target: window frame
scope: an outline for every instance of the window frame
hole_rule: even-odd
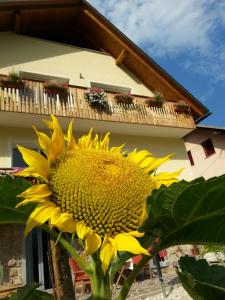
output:
[[[188,150],[187,153],[189,160],[189,161],[191,165],[192,166],[196,165],[195,164],[191,150]]]
[[[210,157],[216,153],[213,143],[211,139],[212,138],[210,138],[206,139],[203,143],[202,141],[201,145],[204,151],[206,157],[204,158],[206,158]]]

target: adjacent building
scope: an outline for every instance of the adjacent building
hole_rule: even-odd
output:
[[[224,174],[225,172],[225,128],[221,127],[212,126],[198,125],[196,129],[184,137],[184,141],[188,156],[190,161],[190,165],[189,169],[192,169],[193,174],[195,178],[202,176],[206,179]]]

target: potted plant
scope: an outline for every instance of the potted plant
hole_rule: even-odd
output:
[[[189,114],[190,112],[190,108],[189,106],[185,101],[181,100],[177,102],[175,106],[175,111],[178,113],[182,113]]]
[[[84,97],[85,99],[89,104],[91,106],[94,108],[99,109],[103,109],[107,108],[106,94],[104,90],[100,88],[92,87],[93,88],[88,88],[84,93]]]
[[[5,77],[1,80],[1,86],[4,87],[20,89],[24,88],[24,86],[25,84],[20,75],[18,72],[12,71]]]
[[[151,107],[156,107],[161,108],[164,102],[163,96],[161,92],[158,90],[157,89],[154,93],[154,96],[147,99],[148,106]]]
[[[44,87],[44,91],[49,94],[54,94],[67,95],[68,91],[68,84],[67,84],[53,80],[48,81],[44,82],[43,87]]]
[[[117,104],[132,104],[133,102],[134,97],[130,94],[121,93],[123,94],[118,94],[114,96],[114,100],[115,99]]]

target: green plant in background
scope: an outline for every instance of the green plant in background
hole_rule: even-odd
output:
[[[34,282],[20,289],[14,294],[13,294],[6,299],[7,300],[54,300],[54,297],[51,295],[45,292],[36,289],[41,285],[38,283]]]
[[[163,93],[162,95],[161,91],[157,90],[155,92],[154,90],[153,97],[147,99],[148,106],[158,107],[162,107],[162,106],[165,101],[163,98]]]
[[[3,266],[0,262],[0,287],[3,283],[4,269],[4,267]]]
[[[223,266],[215,265],[209,266],[208,262],[204,259],[197,260],[193,257],[185,256],[180,258],[179,263],[179,269],[178,274],[181,282],[183,286],[188,293],[193,299],[198,300],[225,300],[225,269]]]
[[[159,90],[155,90],[153,94],[154,94],[154,96],[155,100],[159,102],[162,101],[163,101],[163,95],[161,91]]]

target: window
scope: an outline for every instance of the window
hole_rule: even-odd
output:
[[[23,159],[22,154],[20,152],[17,148],[13,148],[12,159],[12,167],[15,168],[23,168],[27,167],[27,165]],[[40,150],[34,149],[30,149],[38,152],[41,154],[46,157],[46,155]]]
[[[102,89],[107,92],[125,93],[129,94],[130,92],[131,94],[131,89],[127,87],[124,87],[112,85],[106,84],[95,82],[91,82],[91,87],[101,88]]]
[[[205,141],[202,143],[202,146],[204,150],[206,157],[206,158],[214,154],[215,152],[215,150],[212,142],[211,139],[209,139]]]
[[[194,164],[194,162],[191,151],[189,151],[191,150],[187,151],[188,156],[191,166],[195,165]]]
[[[27,165],[24,161],[20,152],[17,148],[14,148],[13,151],[12,163],[12,167],[19,167],[23,168],[28,166]]]
[[[30,72],[20,71],[20,74],[23,79],[34,80],[43,81],[41,80],[45,81],[56,80],[54,81],[61,82],[67,84],[69,84],[69,78],[59,77],[49,75],[33,73]]]

